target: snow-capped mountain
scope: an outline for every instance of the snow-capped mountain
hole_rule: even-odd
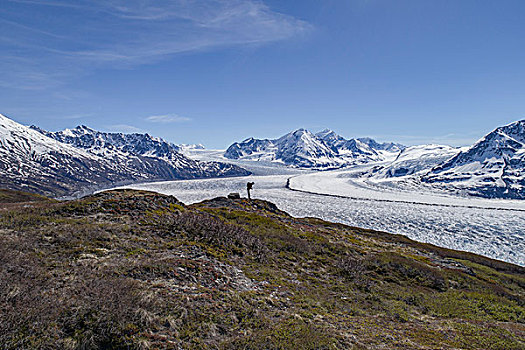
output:
[[[459,153],[453,158],[434,168],[421,179],[425,182],[434,185],[448,188],[452,187],[469,194],[478,195],[486,197],[509,198],[525,199],[525,119],[505,126],[500,127],[485,136],[471,147]]]
[[[303,129],[298,129],[279,138],[271,140],[250,138],[238,143],[232,144],[226,151],[224,155],[226,158],[259,161],[273,161],[296,167],[319,168],[335,168],[355,164],[359,164],[393,158],[405,146],[388,143],[382,145],[371,139],[346,139],[331,130],[327,129],[315,134]]]
[[[308,131],[304,129],[300,129],[287,134],[276,140],[274,143],[277,147],[275,154],[275,159],[279,160],[286,164],[292,164],[296,166],[303,167],[315,166],[318,167],[327,167],[334,166],[336,161],[333,151],[324,142]]]
[[[123,170],[97,156],[72,146],[61,143],[25,126],[19,124],[0,114],[0,180],[2,187],[7,188],[24,190],[49,195],[63,195],[85,187],[93,186],[98,183],[108,183],[112,181],[123,181],[129,179]]]
[[[0,114],[0,178],[2,187],[29,191],[56,197],[118,183],[145,181],[240,175],[248,175],[247,171],[234,165],[214,162],[200,162],[192,160],[178,153],[166,142],[148,135],[134,134],[101,133],[83,126],[59,132],[48,132],[38,128],[23,126]]]
[[[32,125],[32,127],[45,135],[64,143],[70,144],[76,147],[81,148],[119,164],[131,165],[140,172],[158,174],[159,178],[166,179],[182,179],[248,175],[249,172],[235,165],[219,162],[196,161],[180,153],[176,147],[160,138],[153,137],[148,134],[135,133],[131,134],[102,132],[91,129],[85,126],[80,126],[74,129],[67,129],[56,132],[48,132]]]

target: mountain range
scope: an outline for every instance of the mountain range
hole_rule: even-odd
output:
[[[225,151],[224,156],[229,159],[254,160],[260,160],[277,162],[294,167],[317,168],[325,169],[386,160],[392,158],[400,151],[406,147],[402,145],[393,143],[379,143],[370,138],[346,139],[331,130],[327,129],[315,134],[305,129],[299,129],[276,139],[259,139],[249,138],[241,142],[234,143]]]
[[[117,184],[141,181],[184,179],[248,175],[249,172],[235,165],[217,162],[202,162],[193,160],[179,153],[176,147],[159,138],[155,138],[147,134],[139,134],[105,133],[82,126],[57,132],[49,132],[34,126],[24,126],[0,114],[0,182],[4,188],[22,190],[57,197],[78,194]]]
[[[458,194],[497,198],[525,199],[525,119],[495,129],[470,147],[458,148],[442,145],[432,145],[406,146],[392,142],[380,143],[370,138],[347,139],[328,129],[314,134],[304,129],[298,129],[276,139],[261,139],[249,138],[241,142],[234,142],[224,153],[225,161],[197,161],[184,154],[191,154],[191,150],[203,150],[203,145],[176,145],[150,135],[137,133],[131,134],[100,132],[83,125],[76,128],[53,132],[47,131],[35,126],[24,126],[0,114],[0,184],[5,188],[28,191],[55,197],[74,196],[106,187],[135,182],[250,175],[250,172],[234,164],[229,164],[227,160],[260,161],[270,161],[292,167],[324,170],[359,165],[372,165],[360,175],[376,182],[387,181],[434,188]]]

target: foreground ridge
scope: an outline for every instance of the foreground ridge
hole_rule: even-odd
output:
[[[524,347],[525,323],[524,301],[525,268],[469,253],[451,250],[413,241],[405,237],[331,223],[313,218],[294,218],[267,201],[218,198],[187,206],[173,197],[145,191],[116,190],[66,202],[25,201],[17,207],[13,201],[19,194],[10,195],[10,205],[0,204],[0,347],[4,349],[35,348],[163,348],[180,349],[203,348],[254,349],[374,349],[378,348],[423,349],[519,349]]]

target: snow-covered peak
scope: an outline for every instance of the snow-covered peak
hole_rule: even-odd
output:
[[[315,137],[312,133],[305,129],[301,128],[284,135],[278,139],[277,138],[277,142],[288,142],[292,140],[299,140],[301,139],[306,140],[315,138]]]
[[[320,131],[315,134],[318,138],[324,139],[327,138],[327,139],[334,138],[340,138],[341,136],[339,135],[334,131],[330,129],[327,128]]]
[[[524,120],[520,120],[498,128],[495,131],[503,133],[517,139],[520,142],[525,142],[525,118]]]
[[[405,146],[397,143],[389,142],[380,143],[371,138],[367,137],[363,138],[359,138],[358,140],[366,144],[370,147],[376,150],[382,150],[392,152],[399,152],[405,148],[407,147]]]
[[[178,147],[182,149],[193,150],[203,150],[206,148],[201,144],[179,144]]]
[[[315,134],[317,138],[318,138],[322,140],[330,147],[336,148],[336,149],[343,145],[347,140],[335,132],[329,129],[325,129]]]
[[[322,138],[325,134],[326,135],[330,134],[335,133],[334,131],[328,128],[326,128],[316,133],[316,137],[317,136]]]
[[[509,160],[521,152],[525,151],[525,120],[521,120],[495,129],[476,142],[473,146],[465,150],[459,154],[447,164],[443,166],[445,168],[454,166],[458,164],[465,164],[473,161],[483,163],[493,159]]]
[[[77,132],[87,134],[92,134],[98,132],[93,129],[92,129],[85,125],[79,125],[81,126],[77,126],[75,129]]]
[[[2,132],[6,133],[10,131],[14,131],[25,132],[28,127],[18,123],[2,114],[0,114],[0,130],[2,130]]]
[[[296,140],[305,137],[312,138],[313,136],[308,130],[300,128],[300,129],[295,130],[288,133],[279,138],[278,140],[286,141],[287,140]]]
[[[0,113],[0,121],[4,122],[5,123],[11,123],[11,122],[15,123],[14,121],[4,115]]]
[[[300,129],[283,136],[275,141],[277,148],[276,157],[288,164],[303,164],[308,165],[314,162],[329,166],[330,160],[334,155],[332,151],[323,141],[319,139],[313,134],[307,130],[303,129]]]

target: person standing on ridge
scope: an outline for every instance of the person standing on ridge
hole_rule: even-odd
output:
[[[255,182],[249,182],[248,181],[247,186],[248,199],[251,200],[251,195],[250,191],[252,190],[254,183]]]

